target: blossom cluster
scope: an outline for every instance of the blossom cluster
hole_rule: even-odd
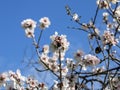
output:
[[[30,19],[25,19],[27,20],[24,20],[21,22],[22,26],[25,30],[25,32],[26,36],[30,38],[33,37],[34,37],[34,31],[36,27],[36,22],[34,20]]]
[[[39,57],[40,57],[38,62],[43,65],[44,69],[50,70],[53,73],[59,78],[61,78],[61,81],[57,80],[54,81],[54,84],[52,88],[54,90],[61,90],[62,87],[62,90],[76,90],[76,87],[83,88],[85,89],[86,88],[87,90],[87,86],[85,85],[82,86],[78,84],[77,86],[76,85],[77,81],[78,81],[79,77],[75,72],[79,73],[77,72],[78,68],[81,67],[82,69],[82,71],[88,71],[89,69],[88,67],[94,67],[96,68],[92,68],[92,73],[100,73],[105,71],[105,67],[96,67],[99,64],[100,64],[101,60],[97,57],[97,55],[88,54],[84,54],[84,52],[80,50],[76,50],[78,51],[74,54],[74,59],[70,58],[65,58],[65,54],[68,49],[70,45],[70,44],[67,39],[67,36],[65,35],[59,35],[58,32],[55,32],[55,34],[50,36],[51,41],[50,45],[44,45],[41,52],[38,52]],[[116,26],[115,22],[114,25],[109,23],[107,23],[109,14],[107,13],[103,13],[103,22],[107,24],[107,29],[108,30],[104,31],[103,35],[100,36],[100,32],[98,28],[94,25],[93,26],[93,22],[89,22],[88,24],[84,23],[82,23],[82,28],[86,30],[93,28],[94,30],[94,34],[90,34],[91,39],[97,35],[100,37],[104,46],[109,44],[114,45],[118,44],[118,41],[112,32],[110,28],[112,28]],[[47,90],[47,87],[42,83],[38,83],[38,81],[31,78],[28,78],[26,81],[27,86],[30,90],[35,89],[43,88],[46,90]],[[29,37],[33,37],[34,36],[34,32],[36,25],[35,21],[31,20],[31,23],[30,23],[26,20],[24,20],[22,25],[25,30],[33,30],[31,36]],[[43,29],[48,28],[50,24],[50,22],[48,18],[42,18],[40,21],[40,28]],[[79,21],[79,17],[76,13],[74,14],[73,15],[73,21],[74,19],[77,23]],[[36,44],[36,40],[34,40],[35,45]],[[28,25],[25,24],[29,23],[28,24]],[[52,53],[52,54],[49,53],[53,52]],[[71,72],[73,73],[71,74],[70,74]],[[40,48],[35,48],[38,49]],[[74,74],[73,72],[74,71]]]
[[[41,61],[45,63],[50,69],[57,73],[57,72],[61,71],[59,69],[60,69],[59,64],[58,60],[59,62],[59,58],[61,61],[64,60],[64,56],[66,51],[69,47],[69,42],[67,40],[65,35],[58,35],[58,34],[56,31],[54,35],[50,36],[51,42],[50,46],[48,45],[44,45],[42,49],[42,52],[40,56],[41,57],[40,60]],[[67,74],[68,70],[66,66],[61,68],[63,69],[61,70],[63,76],[65,76]],[[53,55],[51,56],[49,56],[49,52],[52,51],[53,53]],[[50,47],[50,51],[49,49]]]
[[[117,41],[119,40],[115,39],[114,34],[109,31],[104,31],[103,38],[102,36],[103,40],[103,45],[112,44],[110,45],[115,45],[119,42]]]
[[[90,54],[86,55],[83,55],[83,52],[79,50],[78,50],[76,54],[75,55],[75,59],[78,61],[76,62],[71,58],[65,58],[67,59],[62,58],[64,59],[60,58],[65,61],[66,61],[66,67],[63,62],[62,64],[63,66],[62,65],[61,71],[63,79],[62,82],[56,81],[55,81],[54,85],[53,90],[60,90],[60,86],[62,86],[62,90],[75,90],[75,86],[78,78],[79,77],[74,74],[72,76],[69,74],[68,73],[72,71],[70,70],[74,70],[80,65],[82,66],[83,70],[87,70],[87,66],[94,66],[98,64],[99,64],[100,60],[95,56]],[[41,59],[48,67],[46,67],[44,68],[48,68],[58,75],[59,75],[60,69],[60,64],[58,63],[59,57],[60,56],[55,54],[57,53],[54,53],[52,57],[48,56],[49,55],[48,52],[50,52],[48,47],[50,47],[46,45],[44,46],[43,47],[43,52],[42,52],[40,61],[41,63]],[[98,71],[98,69],[93,71],[94,72],[100,72],[104,71],[101,67]],[[46,49],[44,48],[47,47]],[[78,86],[80,86],[79,84]]]
[[[97,5],[98,5],[100,9],[107,9],[112,5],[109,3],[115,4],[119,2],[119,0],[97,0]]]
[[[120,79],[117,77],[113,77],[115,78],[111,78],[111,83],[112,81],[113,87],[114,87],[118,90],[120,89]]]
[[[110,4],[106,1],[108,0],[97,0],[97,6],[98,4],[99,8],[104,9],[108,9]]]
[[[66,38],[66,35],[58,35],[58,33],[56,31],[55,34],[51,36],[50,35],[51,42],[52,40],[51,45],[51,50],[54,52],[58,53],[60,49],[61,52],[65,52],[68,48],[70,44],[69,43]]]
[[[78,63],[82,66],[85,71],[86,69],[86,67],[89,66],[94,66],[99,64],[100,62],[100,58],[99,60],[96,56],[89,54],[84,55],[83,52],[84,51],[79,50],[75,53],[74,57],[76,61],[77,59],[77,63]]]
[[[74,76],[72,78],[70,77],[64,78],[62,83],[57,82],[59,81],[54,81],[54,83],[53,90],[60,90],[60,84],[62,86],[62,90],[75,90],[75,82],[77,78],[78,77]],[[71,78],[71,80],[69,79]]]
[[[41,32],[40,35],[38,39],[38,43],[35,37],[35,28],[38,26],[43,31],[51,25],[51,23],[48,17],[44,17],[39,20],[39,24],[37,26],[37,22],[32,19],[27,19],[22,21],[21,24],[23,28],[25,31],[26,36],[33,39],[33,42],[35,46],[36,52],[38,56],[38,65],[42,65],[44,70],[43,71],[48,71],[48,70],[56,76],[55,80],[51,81],[53,83],[54,81],[54,83],[51,87],[52,90],[80,90],[82,89],[87,90],[91,90],[93,87],[93,82],[95,81],[102,84],[103,88],[99,90],[110,90],[111,87],[116,90],[119,90],[120,86],[120,81],[119,76],[117,77],[119,69],[117,66],[116,70],[115,72],[115,68],[110,69],[111,65],[110,67],[111,62],[117,65],[120,65],[120,61],[118,58],[119,56],[116,58],[113,52],[112,47],[114,46],[118,46],[119,42],[120,20],[120,6],[116,4],[120,1],[118,0],[97,0],[97,2],[98,8],[97,8],[95,17],[87,23],[81,23],[80,18],[83,18],[76,13],[71,13],[69,7],[66,7],[68,16],[72,16],[72,20],[79,24],[80,26],[81,27],[76,29],[85,31],[88,35],[89,44],[91,51],[87,54],[86,54],[81,50],[77,50],[74,55],[73,58],[65,57],[66,53],[69,48],[70,44],[68,40],[66,35],[59,35],[57,31],[55,34],[50,36],[51,41],[49,45],[40,45],[39,47],[39,42],[41,38],[42,34]],[[36,81],[34,78],[29,77],[27,78],[21,75],[20,70],[17,70],[16,73],[12,71],[7,72],[0,74],[0,86],[5,87],[6,87],[7,90],[11,89],[24,90],[48,90],[48,87],[43,83],[39,83],[37,79]],[[96,24],[96,20],[98,11],[102,9],[106,11],[102,14],[103,25],[104,23],[105,27],[103,27],[105,31],[103,33],[101,29],[100,30]],[[87,88],[91,85],[87,85],[88,82],[92,83],[91,88]],[[105,49],[108,52],[104,52],[106,45],[110,50]],[[109,75],[114,74],[113,78]],[[112,5],[116,5],[114,9]],[[110,21],[111,20],[110,16],[114,20]],[[94,39],[97,42],[93,43]],[[36,70],[40,71],[42,71],[35,68]],[[97,76],[102,76],[102,79],[101,77]]]
[[[79,50],[74,54],[74,58],[76,61],[75,63],[73,59],[71,59],[67,58],[67,64],[68,68],[74,71],[75,69],[77,72],[77,69],[82,67],[82,69],[79,73],[82,79],[82,75],[85,75],[84,79],[88,84],[89,81],[85,80],[86,79],[91,78],[90,76],[93,76],[93,81],[90,79],[91,80],[90,83],[96,81],[104,85],[100,86],[103,87],[99,90],[120,90],[120,86],[119,81],[120,81],[119,77],[119,73],[120,69],[119,67],[120,63],[120,56],[116,53],[119,53],[119,49],[120,47],[119,43],[120,37],[120,3],[119,5],[120,0],[97,0],[96,2],[97,6],[96,10],[95,15],[89,22],[85,23],[80,20],[79,16],[76,12],[72,13],[72,11],[69,7],[68,5],[66,8],[67,14],[72,17],[72,20],[80,26],[78,27],[69,27],[69,29],[72,29],[84,31],[87,33],[89,40],[88,38],[90,49],[90,53],[88,54],[84,54],[83,51]],[[100,17],[99,12],[101,13],[102,11],[102,22],[101,26],[100,23],[98,26],[98,20],[96,20]],[[83,72],[82,74],[82,70],[86,70],[86,74]],[[95,77],[97,76],[102,76],[102,79],[101,77],[97,78]],[[91,69],[92,67],[92,74],[90,73]],[[81,16],[81,20],[83,18],[85,18]],[[111,79],[111,75],[115,75],[112,77]],[[89,90],[93,89],[91,85],[91,89]],[[87,68],[87,67],[91,67],[91,68]],[[117,65],[117,68],[113,68],[116,67]],[[108,79],[105,78],[107,77]],[[119,69],[117,69],[118,67]],[[97,90],[96,88],[95,90]]]
[[[5,72],[1,74],[0,75],[0,87],[4,88],[6,90],[48,90],[48,89],[45,85],[44,83],[40,83],[36,80],[31,77],[28,77],[28,78],[24,76],[22,76],[20,70],[19,69],[15,72],[11,71]]]
[[[32,19],[25,19],[27,20],[23,20],[21,23],[22,27],[25,29],[25,33],[28,38],[32,38],[36,35],[34,35],[35,29],[37,25],[37,22]],[[49,27],[51,23],[48,17],[44,17],[39,20],[40,24],[39,25],[40,29],[42,29],[42,30]]]

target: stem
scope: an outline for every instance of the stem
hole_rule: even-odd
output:
[[[91,83],[92,90],[94,90],[94,85],[92,80]]]
[[[99,5],[98,4],[96,11],[93,22],[93,26],[94,25],[98,14],[99,9]]]
[[[38,38],[37,45],[39,46],[41,38],[43,31],[42,29],[41,31]]]
[[[102,72],[93,74],[91,73],[87,73],[91,75],[79,76],[80,78],[84,78],[85,76],[85,78],[89,77],[94,76],[105,74],[112,71],[117,70],[119,70],[120,68],[119,66],[108,70],[106,70]],[[83,74],[88,74],[86,73],[80,73]]]

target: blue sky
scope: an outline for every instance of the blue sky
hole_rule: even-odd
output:
[[[85,38],[83,33],[84,32],[67,29],[67,26],[71,26],[80,27],[75,23],[70,21],[70,17],[66,15],[65,6],[65,5],[69,5],[73,11],[77,13],[81,16],[82,16],[82,21],[88,21],[94,14],[95,9],[96,11],[96,0],[1,0],[0,3],[0,12],[1,10],[0,17],[0,62],[0,72],[6,71],[9,70],[16,70],[17,68],[21,68],[22,64],[23,57],[25,56],[24,52],[26,49],[27,53],[27,55],[29,58],[32,54],[32,50],[34,50],[34,48],[32,46],[32,41],[29,39],[25,37],[24,31],[21,27],[21,21],[25,19],[30,18],[34,19],[35,21],[39,21],[39,19],[45,16],[49,17],[51,21],[51,25],[50,28],[46,29],[43,34],[42,39],[42,44],[49,44],[49,36],[53,34],[54,34],[55,31],[59,32],[61,34],[65,34],[68,36],[68,40],[69,40],[71,44],[69,52],[67,52],[70,57],[72,57],[71,55],[78,49],[82,49],[86,51],[87,51],[88,47],[85,47],[85,45],[87,41],[82,39]],[[36,35],[38,35],[39,29],[36,29]]]

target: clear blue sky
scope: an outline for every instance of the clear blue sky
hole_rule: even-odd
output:
[[[9,70],[15,70],[18,68],[20,68],[22,63],[21,62],[23,59],[24,56],[24,52],[27,48],[28,56],[28,57],[31,56],[32,49],[32,44],[31,40],[25,37],[24,31],[21,27],[21,21],[28,18],[31,18],[37,21],[42,17],[46,16],[50,18],[51,22],[51,25],[49,29],[45,29],[47,30],[43,33],[42,40],[41,40],[43,44],[49,44],[49,36],[53,34],[54,34],[55,31],[57,31],[61,34],[65,34],[68,36],[68,40],[71,42],[70,51],[67,53],[71,56],[76,51],[74,50],[81,49],[86,50],[89,48],[87,47],[86,49],[85,45],[87,41],[83,40],[83,38],[85,38],[82,32],[78,31],[71,30],[67,29],[67,26],[74,26],[78,27],[78,25],[70,21],[70,17],[66,15],[65,6],[65,5],[69,5],[73,11],[78,13],[78,14],[82,16],[82,21],[87,21],[94,15],[96,7],[96,0],[1,0],[0,3],[0,48],[0,72],[6,71]],[[38,29],[35,31],[37,32],[40,30]]]

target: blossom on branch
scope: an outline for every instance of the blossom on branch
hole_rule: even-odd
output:
[[[110,5],[107,1],[108,0],[97,0],[97,5],[98,5],[100,9],[108,9]]]
[[[42,51],[44,54],[48,54],[49,52],[49,45],[44,45],[42,49]]]
[[[42,53],[40,57],[40,60],[47,64],[50,63],[48,62],[49,58],[48,56]]]
[[[40,27],[42,30],[49,27],[51,23],[48,17],[44,17],[39,20],[40,24]]]
[[[79,21],[79,17],[77,13],[74,13],[73,16],[73,20],[75,21]]]
[[[84,61],[85,66],[94,66],[100,63],[100,61],[97,57],[90,54],[88,54],[84,56],[84,58],[83,63]]]
[[[103,15],[103,22],[107,23],[108,22],[108,18],[109,14],[106,12],[104,12]]]
[[[115,86],[116,90],[119,90],[120,88],[120,78],[116,77],[112,78],[111,77],[111,82],[114,88]]]
[[[70,44],[69,43],[66,38],[66,35],[58,35],[58,33],[56,31],[55,34],[51,36],[50,37],[51,41],[52,40],[50,47],[51,45],[51,50],[54,52],[59,53],[59,50],[64,53],[67,49],[68,50]]]
[[[74,56],[75,60],[77,60],[77,62],[81,62],[81,61],[83,58],[84,52],[80,50],[77,50],[77,51]]]
[[[27,20],[23,20],[21,23],[22,26],[25,30],[28,29],[32,30],[36,28],[36,22],[34,20],[30,19],[25,19]]]
[[[119,68],[120,62],[119,58],[120,56],[118,52],[120,47],[118,43],[120,33],[120,8],[119,3],[118,5],[119,0],[97,0],[97,6],[96,11],[94,17],[91,18],[90,22],[85,22],[85,23],[81,21],[80,20],[79,14],[75,13],[72,13],[70,8],[66,5],[67,14],[72,17],[72,20],[80,26],[77,28],[72,26],[72,29],[82,30],[82,31],[86,32],[87,35],[89,35],[88,39],[88,43],[90,47],[89,50],[90,48],[89,54],[84,54],[83,51],[79,50],[75,53],[73,59],[65,56],[70,44],[67,39],[67,35],[59,35],[57,31],[55,34],[50,36],[51,41],[50,45],[44,45],[42,48],[38,46],[41,44],[39,42],[41,38],[42,32],[51,25],[51,23],[48,17],[44,17],[39,20],[39,29],[43,30],[39,34],[38,40],[37,41],[34,34],[36,26],[36,22],[34,20],[30,19],[23,20],[21,24],[25,31],[26,36],[33,39],[33,41],[39,61],[36,63],[41,63],[39,64],[43,65],[42,70],[37,69],[37,64],[33,65],[38,72],[48,71],[48,72],[53,74],[55,77],[53,81],[55,81],[53,85],[51,86],[50,90],[83,90],[81,89],[88,90],[97,90],[95,85],[99,83],[100,89],[101,90],[119,90],[120,86]],[[16,73],[11,71],[8,74],[4,73],[0,75],[0,86],[6,86],[8,90],[9,89],[28,90],[48,90],[44,83],[40,83],[36,80],[30,77],[31,78],[24,78],[21,74],[19,70],[18,69]],[[100,9],[102,13],[103,18],[102,16],[103,24],[99,24],[101,25],[105,25],[101,28],[106,28],[104,32],[99,27],[97,20],[99,15]],[[113,68],[115,64],[117,67]],[[113,45],[117,47],[112,47]],[[101,32],[103,32],[102,36]],[[103,49],[108,48],[105,50]]]
[[[115,15],[117,18],[118,20],[120,16],[120,6],[118,6],[115,11]]]
[[[30,19],[25,19],[27,20],[23,20],[21,23],[22,27],[25,29],[25,33],[28,38],[33,38],[34,36],[34,31],[36,27],[36,22],[34,20]]]
[[[104,71],[105,71],[105,67],[104,66],[102,67],[93,68],[93,73],[100,73]]]
[[[28,77],[28,78],[21,75],[20,70],[18,70],[15,72],[11,71],[2,73],[1,75],[0,73],[0,85],[1,87],[5,87],[5,90],[48,90],[48,89],[45,85],[44,83],[39,83],[38,80],[32,79],[34,78]],[[0,88],[2,90],[4,89],[2,89]]]
[[[107,30],[108,31],[104,31],[104,33],[102,37],[103,45],[105,45],[110,44],[115,46],[118,42],[118,41],[119,40],[115,39],[114,34]]]
[[[7,80],[8,80],[8,76],[7,73],[3,73],[1,74],[0,75],[0,86],[4,85],[4,87]]]

